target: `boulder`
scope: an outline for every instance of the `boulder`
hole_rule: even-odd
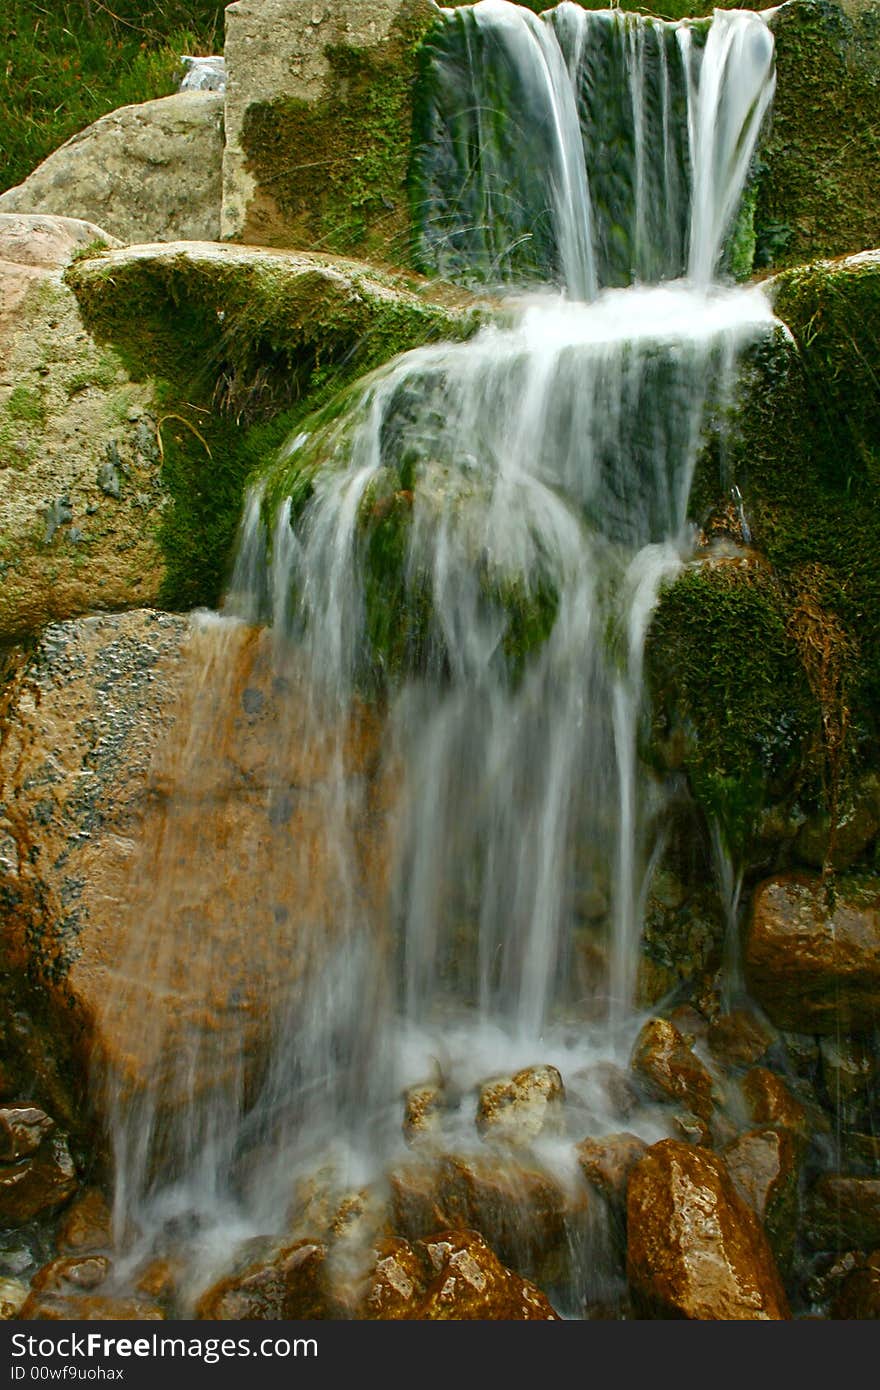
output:
[[[695,1054],[687,1040],[669,1020],[654,1018],[644,1025],[634,1045],[631,1064],[634,1073],[646,1083],[651,1092],[657,1096],[682,1103],[690,1112],[707,1122],[712,1113],[714,1101],[714,1083],[711,1074]]]
[[[852,890],[841,884],[832,907],[821,879],[788,877],[768,880],[757,890],[745,950],[745,962],[749,987],[775,1024],[798,1032],[823,1034],[873,1028],[880,1005],[880,882],[873,880]]]
[[[380,1244],[375,1267],[370,1277],[368,1291],[362,1304],[361,1315],[365,1320],[397,1320],[417,1317],[426,1292],[426,1271],[423,1250],[418,1250],[401,1237],[390,1237]]]
[[[760,1220],[781,1270],[788,1270],[793,1259],[798,1213],[798,1188],[800,1165],[799,1149],[792,1135],[786,1130],[770,1128],[745,1132],[724,1148],[721,1155],[737,1190]]]
[[[558,1316],[543,1293],[533,1284],[504,1267],[480,1235],[470,1231],[441,1232],[423,1243],[432,1277],[424,1298],[413,1316],[425,1320],[558,1320]]]
[[[57,1229],[56,1244],[59,1251],[81,1253],[105,1250],[112,1247],[111,1214],[103,1193],[95,1188],[87,1188],[78,1195],[63,1214]]]
[[[63,270],[78,250],[114,240],[94,225],[63,217],[0,214],[0,471],[0,640],[9,642],[53,620],[100,608],[117,608],[156,600],[162,577],[161,553],[154,534],[162,506],[154,399],[151,387],[133,383],[115,351],[97,346],[85,330],[74,297],[62,281]]]
[[[9,1227],[22,1225],[36,1216],[53,1211],[68,1201],[77,1187],[76,1171],[65,1138],[58,1134],[45,1139],[33,1153],[17,1162],[0,1164],[0,1224]]]
[[[55,1122],[36,1106],[23,1104],[0,1108],[0,1162],[12,1162],[29,1156],[37,1150],[43,1141],[55,1128]]]
[[[783,1079],[765,1068],[755,1067],[748,1071],[742,1081],[742,1092],[752,1123],[762,1126],[771,1125],[786,1129],[803,1145],[809,1141],[812,1131],[811,1116],[804,1104],[792,1091]]]
[[[36,213],[61,215],[95,222],[124,242],[214,239],[219,235],[222,183],[224,97],[221,92],[189,91],[114,110],[71,138],[44,160],[22,184],[0,195],[0,213]]]
[[[831,1251],[876,1249],[880,1244],[880,1179],[836,1174],[825,1174],[813,1185],[807,1200],[804,1225],[806,1239],[813,1249]]]
[[[555,1067],[545,1065],[526,1068],[509,1077],[503,1077],[484,1083],[480,1091],[476,1117],[477,1128],[482,1137],[497,1143],[518,1147],[528,1146],[545,1133],[558,1132],[562,1124],[562,1109],[565,1093],[561,1075]]]
[[[628,1243],[627,1266],[632,1296],[642,1316],[719,1320],[779,1320],[790,1316],[771,1250],[753,1211],[738,1193],[722,1160],[715,1154],[668,1139],[652,1146],[630,1173],[627,1208]]]
[[[75,1063],[102,1062],[119,1098],[144,1091],[164,1110],[197,1104],[199,1097],[260,1064],[277,1009],[287,1002],[309,951],[329,948],[343,915],[323,800],[308,790],[321,785],[333,754],[334,734],[318,747],[304,736],[305,706],[277,676],[270,635],[237,623],[137,611],[49,626],[6,695],[6,728],[0,756],[0,889],[5,907],[5,964],[39,984]],[[383,891],[388,858],[377,834],[383,815],[365,805],[353,864],[363,862],[362,901],[365,913]],[[365,790],[379,738],[375,718],[364,709],[341,731],[343,764]]]
[[[226,9],[226,144],[223,163],[222,237],[265,245],[318,247],[406,265],[409,258],[409,208],[407,179],[412,133],[412,106],[416,69],[416,46],[437,13],[426,0],[345,0],[240,0]]]

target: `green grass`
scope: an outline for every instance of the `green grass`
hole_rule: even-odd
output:
[[[216,0],[111,0],[106,6],[102,0],[1,0],[0,21],[0,191],[19,183],[48,155],[72,135],[116,107],[167,95],[176,90],[182,75],[180,54],[222,51],[224,6]]]

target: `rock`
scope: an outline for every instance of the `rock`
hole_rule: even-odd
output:
[[[14,1106],[0,1108],[0,1162],[11,1162],[29,1156],[37,1150],[42,1142],[55,1128],[55,1122],[40,1109],[32,1105],[18,1104]]]
[[[0,195],[0,213],[58,214],[97,223],[124,242],[214,239],[219,235],[220,221],[224,99],[221,92],[186,92],[122,108],[105,115],[54,151],[22,184]]]
[[[332,1315],[330,1297],[327,1286],[326,1247],[316,1242],[301,1240],[249,1265],[215,1285],[202,1296],[197,1304],[195,1317],[205,1320],[302,1320],[322,1319]]]
[[[222,238],[265,245],[312,246],[403,264],[408,258],[409,231],[407,178],[412,134],[412,91],[416,70],[416,44],[437,13],[425,0],[345,0],[316,7],[311,0],[240,0],[226,10],[226,144],[223,165]],[[358,158],[352,160],[351,131],[357,130]]]
[[[19,1280],[8,1278],[0,1278],[0,1320],[9,1320],[17,1317],[29,1294],[28,1286]]]
[[[799,1150],[793,1136],[786,1130],[768,1128],[746,1132],[724,1148],[721,1155],[739,1194],[748,1203],[762,1224],[780,1268],[787,1271],[792,1263],[798,1215]]]
[[[805,1237],[812,1249],[844,1252],[854,1248],[873,1249],[880,1246],[880,1179],[833,1174],[826,1174],[819,1178],[811,1190],[807,1200],[804,1223]]]
[[[616,1206],[625,1207],[628,1181],[631,1170],[647,1150],[647,1144],[637,1136],[627,1133],[607,1135],[598,1139],[586,1138],[576,1146],[578,1162],[587,1181],[597,1188]]]
[[[21,1225],[40,1214],[49,1212],[64,1204],[72,1195],[77,1185],[76,1172],[65,1139],[59,1135],[44,1140],[38,1149],[28,1157],[12,1164],[0,1164],[0,1224],[7,1226]]]
[[[645,1082],[655,1095],[683,1103],[699,1118],[707,1121],[712,1114],[714,1084],[712,1076],[696,1056],[682,1034],[668,1020],[655,1018],[644,1025],[634,1046],[631,1064],[634,1073]]]
[[[0,514],[0,640],[6,642],[32,632],[49,621],[90,610],[154,601],[162,581],[162,556],[154,534],[164,498],[159,479],[159,455],[148,411],[155,408],[151,386],[133,383],[113,350],[98,348],[85,331],[75,299],[62,280],[62,270],[76,251],[100,241],[116,243],[97,227],[69,218],[0,214]],[[108,501],[98,486],[98,473],[111,441],[124,479],[118,500]],[[147,428],[146,443],[127,418],[133,408],[141,409]]]
[[[319,750],[308,744],[295,711],[304,710],[276,678],[270,635],[238,624],[196,624],[176,615],[137,612],[98,616],[46,629],[28,665],[6,693],[8,721],[0,755],[0,838],[12,847],[0,862],[0,888],[6,908],[4,943],[7,967],[38,981],[52,1009],[59,1046],[66,1040],[72,1064],[103,1062],[125,1102],[145,1088],[163,1110],[196,1105],[202,1095],[261,1064],[276,1009],[290,1007],[306,931],[313,948],[329,948],[340,920],[338,883],[321,799],[308,793],[326,777],[332,739]],[[356,837],[363,860],[362,904],[379,903],[389,859],[377,834],[384,817],[366,798],[368,821]],[[376,759],[379,730],[365,708],[343,730],[343,761],[363,792]],[[262,702],[246,702],[245,691],[262,692]]]
[[[832,1304],[829,1315],[834,1320],[880,1320],[880,1251],[875,1251],[868,1259],[864,1267],[853,1270],[844,1280]]]
[[[440,1163],[438,1159],[427,1162],[399,1164],[390,1172],[389,1181],[393,1229],[412,1241],[428,1236],[451,1225],[450,1214],[443,1209],[442,1200]]]
[[[873,1027],[880,1003],[880,882],[853,891],[840,887],[834,908],[830,909],[825,888],[820,879],[790,877],[768,880],[757,890],[744,956],[749,987],[774,1023],[797,1032],[825,1034]]]
[[[470,1231],[451,1231],[438,1234],[424,1243],[433,1278],[414,1317],[426,1320],[558,1320],[558,1316],[543,1293],[535,1286],[504,1267],[480,1235]]]
[[[377,1261],[361,1311],[361,1316],[368,1320],[397,1320],[417,1317],[426,1292],[427,1276],[424,1259],[409,1242],[398,1237],[391,1237],[382,1243],[377,1252]]]
[[[56,1243],[59,1251],[90,1252],[108,1249],[112,1247],[111,1214],[103,1193],[94,1187],[84,1190],[77,1196],[64,1213],[57,1228]]]
[[[766,1069],[757,1067],[750,1070],[742,1080],[742,1091],[752,1122],[757,1125],[773,1125],[789,1130],[800,1142],[807,1143],[811,1134],[811,1124],[806,1108],[780,1077]]]
[[[157,1305],[143,1299],[96,1295],[76,1295],[38,1294],[31,1295],[18,1313],[19,1320],[26,1321],[40,1320],[77,1321],[122,1321],[163,1320],[165,1315]]]
[[[738,1193],[721,1159],[717,1155],[669,1139],[652,1146],[631,1172],[629,1182],[627,1267],[631,1290],[641,1316],[699,1319],[775,1320],[789,1318],[788,1307],[770,1248],[754,1214]]]
[[[873,1047],[863,1040],[842,1035],[820,1038],[821,1076],[826,1105],[835,1115],[839,1123],[849,1129],[869,1128],[878,1070],[878,1060]]]
[[[753,1013],[744,1009],[736,1009],[730,1013],[721,1015],[709,1027],[707,1037],[708,1046],[714,1057],[724,1065],[732,1067],[748,1067],[759,1061],[775,1041],[776,1033]]]
[[[88,1254],[75,1257],[57,1259],[42,1267],[33,1277],[31,1287],[34,1292],[64,1293],[73,1290],[91,1290],[101,1285],[107,1278],[111,1269],[111,1261],[104,1255]]]
[[[826,811],[811,816],[801,827],[796,840],[795,851],[800,862],[816,869],[822,869],[828,859],[835,870],[840,871],[849,867],[859,859],[880,831],[880,778],[872,772],[860,778],[850,799],[839,812],[832,839],[830,819]]]
[[[502,1077],[484,1084],[480,1091],[476,1120],[478,1130],[483,1138],[515,1147],[528,1146],[543,1134],[558,1131],[562,1123],[562,1105],[565,1093],[560,1072],[553,1066],[536,1066],[523,1069],[511,1077]]]
[[[443,1103],[443,1091],[441,1086],[433,1083],[427,1083],[423,1085],[411,1087],[406,1093],[403,1126],[404,1137],[409,1145],[432,1143],[439,1139],[441,1131]]]

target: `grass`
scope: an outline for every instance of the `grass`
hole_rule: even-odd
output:
[[[20,183],[44,158],[75,133],[116,107],[170,94],[177,89],[182,76],[180,54],[222,52],[224,7],[218,0],[155,0],[148,5],[136,0],[3,0],[0,15],[0,191]]]

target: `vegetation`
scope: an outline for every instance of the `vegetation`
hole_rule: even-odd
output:
[[[101,116],[118,107],[169,94],[178,87],[182,74],[180,55],[222,51],[224,6],[219,0],[153,0],[148,6],[137,0],[5,0],[0,9],[0,133],[0,190],[16,185],[65,140]]]

